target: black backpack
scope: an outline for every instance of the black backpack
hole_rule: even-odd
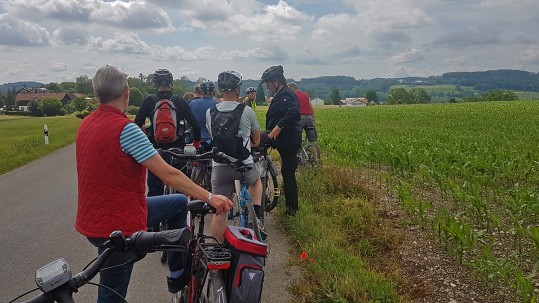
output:
[[[239,160],[244,160],[248,158],[250,154],[248,149],[243,144],[243,137],[238,134],[240,127],[240,122],[245,106],[244,104],[239,104],[233,111],[225,112],[220,112],[216,107],[210,108],[212,142],[217,151],[222,152],[229,156]]]

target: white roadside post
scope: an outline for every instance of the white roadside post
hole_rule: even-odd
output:
[[[49,144],[48,131],[48,127],[45,123],[44,125],[44,136],[45,144],[47,145]]]

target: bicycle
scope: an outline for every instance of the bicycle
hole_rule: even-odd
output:
[[[309,164],[312,166],[314,166],[320,162],[321,156],[320,150],[317,143],[313,143],[308,141],[304,132],[302,130],[302,143],[297,155],[298,159],[298,165],[305,165]],[[308,127],[309,130],[313,130],[315,127]]]
[[[201,161],[207,162],[213,155],[212,151],[201,154],[197,154],[195,147],[186,146],[184,149],[176,148],[171,148],[166,150],[158,149],[158,152],[162,155],[169,155],[169,164],[175,167],[180,163],[186,163],[180,170],[188,175],[196,183],[207,190],[208,185],[211,192],[211,176],[209,175],[210,171],[205,167],[195,171],[195,169]],[[176,193],[176,190],[164,183],[163,195],[167,195]],[[160,231],[167,230],[168,228],[166,220],[165,222],[160,222],[157,228]],[[162,253],[160,260],[164,264],[167,260],[167,253]],[[199,183],[197,182],[203,182],[206,186],[206,187]],[[203,164],[203,167],[208,164]]]
[[[236,169],[240,174],[240,179],[235,181],[235,194],[233,198],[234,205],[234,209],[231,210],[228,216],[228,219],[233,221],[234,225],[249,228],[253,230],[257,240],[263,242],[265,242],[267,235],[263,223],[263,210],[261,213],[261,218],[259,219],[254,209],[252,201],[249,194],[245,176],[246,172],[254,168],[253,166],[242,165],[242,161],[229,156],[222,152],[218,152],[214,155]]]
[[[136,258],[130,262],[140,261],[148,253],[156,251],[180,251],[185,250],[186,244],[190,236],[189,229],[182,229],[170,230],[158,232],[153,232],[141,231],[125,238],[121,231],[115,231],[110,234],[109,239],[104,245],[107,247],[105,251],[90,263],[79,273],[73,276],[69,264],[62,258],[58,258],[51,262],[36,270],[35,280],[38,287],[19,296],[11,301],[11,303],[37,290],[42,290],[41,294],[29,300],[23,302],[27,303],[74,302],[72,294],[77,292],[79,288],[87,284],[103,287],[102,285],[90,282],[103,268],[105,262],[114,252],[119,251],[133,252]]]
[[[83,285],[90,284],[105,287],[101,285],[90,282],[101,270],[105,270],[103,266],[108,257],[117,251],[133,252],[136,258],[129,262],[137,262],[143,259],[147,253],[158,251],[187,251],[189,256],[188,269],[189,277],[187,286],[181,291],[173,295],[172,302],[192,303],[197,302],[227,302],[227,297],[224,271],[230,267],[231,254],[229,249],[214,238],[204,234],[204,218],[207,214],[215,213],[215,209],[202,200],[193,200],[188,203],[188,222],[186,228],[156,232],[140,231],[128,237],[124,237],[121,231],[116,231],[111,234],[108,241],[104,245],[108,248],[78,274],[72,277],[70,265],[62,258],[54,260],[36,271],[36,281],[38,288],[25,293],[9,302],[12,303],[34,291],[41,289],[43,293],[25,302],[25,303],[74,302],[73,296]],[[198,233],[194,221],[199,218]],[[206,242],[209,238],[213,242]]]
[[[280,194],[280,189],[277,177],[279,173],[276,167],[271,158],[269,150],[270,145],[261,144],[254,153],[254,158],[258,168],[262,184],[263,191],[262,192],[262,204],[264,207],[265,212],[269,212],[277,206]]]
[[[187,227],[191,232],[191,237],[188,244],[189,260],[190,260],[188,285],[181,291],[173,295],[172,303],[218,302],[226,303],[228,300],[225,276],[224,271],[230,268],[231,251],[222,243],[220,243],[215,237],[205,235],[204,231],[205,225],[205,216],[211,213],[215,213],[215,209],[199,199],[188,203]],[[198,218],[198,231],[195,222]]]

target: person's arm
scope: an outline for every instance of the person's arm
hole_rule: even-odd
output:
[[[260,141],[261,135],[260,129],[256,129],[251,131],[251,147],[257,147],[260,145]]]
[[[258,147],[260,143],[261,136],[260,127],[257,117],[254,111],[254,109],[249,109],[248,114],[249,112],[250,118],[251,139],[251,147]]]
[[[233,203],[227,198],[221,195],[213,195],[209,192],[196,184],[183,173],[166,163],[158,153],[142,163],[142,165],[148,169],[166,184],[170,186],[179,192],[183,193],[193,198],[208,202],[212,206],[216,209],[217,215],[224,212],[228,212],[233,207]]]
[[[166,163],[153,147],[149,140],[140,129],[132,123],[128,123],[124,128],[120,136],[120,145],[123,151],[132,157],[139,163],[148,169],[168,185],[181,192],[194,198],[206,201],[215,208],[218,213],[225,211],[229,211],[233,206],[232,202],[226,197],[218,195],[212,195],[207,191],[194,183],[180,171]]]

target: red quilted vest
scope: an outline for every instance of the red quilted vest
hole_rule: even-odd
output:
[[[122,151],[120,147],[120,134],[125,125],[132,122],[126,115],[119,110],[109,105],[100,104],[98,109],[85,118],[79,127],[76,140],[76,151],[78,182],[78,208],[75,228],[83,235],[98,238],[107,238],[112,231],[120,230],[126,235],[130,235],[135,232],[146,229],[147,215],[147,208],[145,192],[146,169],[129,155]]]

